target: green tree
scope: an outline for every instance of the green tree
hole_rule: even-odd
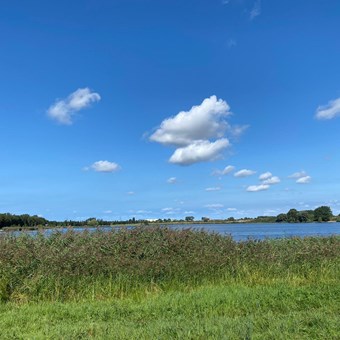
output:
[[[190,222],[194,221],[194,216],[186,216],[185,219],[185,221]]]
[[[331,207],[326,206],[322,206],[317,208],[314,210],[314,220],[317,221],[330,221],[333,216],[332,212],[330,208]]]
[[[290,209],[287,214],[287,221],[290,223],[294,223],[299,221],[298,218],[298,211],[295,209]]]
[[[276,217],[276,222],[287,222],[288,218],[287,219],[287,214],[282,213],[280,214]]]

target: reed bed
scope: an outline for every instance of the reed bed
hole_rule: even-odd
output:
[[[129,296],[138,298],[143,293],[174,290],[189,290],[202,284],[231,283],[241,282],[248,285],[256,285],[266,282],[283,281],[289,278],[296,284],[317,282],[339,283],[340,251],[340,236],[324,237],[295,238],[272,240],[235,242],[230,236],[225,236],[200,230],[176,230],[166,227],[137,227],[133,229],[122,228],[118,230],[75,233],[71,230],[66,233],[56,232],[47,238],[41,234],[33,237],[24,234],[18,237],[7,235],[0,237],[0,300],[4,302],[73,301],[118,298]]]

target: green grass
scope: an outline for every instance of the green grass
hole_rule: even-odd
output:
[[[42,339],[76,339],[87,338],[118,339],[339,339],[340,335],[340,292],[339,285],[294,285],[280,282],[265,286],[227,285],[208,285],[184,292],[172,291],[147,294],[141,299],[118,299],[114,300],[59,303],[42,302],[42,303],[21,305],[7,304],[0,305],[0,326],[2,339],[27,338]]]
[[[51,237],[0,237],[0,339],[80,339],[84,338],[121,339],[340,339],[340,237],[320,237],[257,241],[235,242],[229,237],[190,230],[175,231],[167,228],[152,227],[110,232],[56,234]]]

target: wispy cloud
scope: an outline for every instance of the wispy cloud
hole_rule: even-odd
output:
[[[224,207],[223,204],[215,203],[217,204],[209,204],[205,205],[206,208],[213,209],[219,209]]]
[[[215,170],[212,174],[212,175],[219,176],[223,176],[228,174],[234,171],[235,167],[230,165],[226,166],[223,170]]]
[[[243,170],[240,170],[234,174],[234,177],[241,178],[247,177],[252,175],[256,173],[256,171],[245,169],[241,169]]]
[[[262,11],[261,0],[256,0],[251,11],[250,12],[250,20],[252,20],[261,14]]]
[[[327,105],[323,106],[319,106],[317,110],[315,115],[317,119],[323,120],[327,120],[332,119],[338,116],[340,116],[340,98],[333,100],[331,100]]]
[[[311,182],[311,176],[306,176],[302,177],[296,180],[296,183],[301,184],[307,184]]]
[[[175,177],[172,177],[168,178],[166,182],[169,184],[173,184],[177,183],[177,178]]]
[[[72,125],[74,115],[81,110],[89,107],[91,103],[101,100],[100,94],[93,92],[88,88],[77,89],[77,90],[69,95],[66,99],[58,100],[52,105],[50,107],[47,111],[48,116],[56,121],[61,124],[68,125]]]
[[[90,167],[86,167],[85,170],[93,170],[97,172],[107,172],[105,173],[115,172],[121,169],[121,167],[116,163],[105,160],[103,162],[102,160],[100,161],[94,162]]]
[[[301,184],[307,184],[311,182],[312,177],[308,175],[307,174],[305,171],[299,171],[301,172],[296,172],[289,176],[289,178],[291,178],[296,179],[296,183]]]
[[[220,191],[221,189],[221,187],[209,187],[204,190],[208,192],[215,191]]]
[[[300,178],[306,176],[307,174],[306,172],[302,170],[303,171],[293,173],[293,174],[288,177],[290,178]]]

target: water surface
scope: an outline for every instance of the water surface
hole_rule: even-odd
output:
[[[176,229],[183,229],[187,228],[196,229],[200,229],[225,235],[231,235],[234,240],[239,241],[250,239],[278,238],[293,237],[319,236],[340,235],[340,223],[301,223],[297,224],[287,223],[272,223],[264,224],[260,223],[256,224],[248,223],[236,223],[234,224],[183,224],[169,225],[167,226]],[[103,226],[98,228],[80,227],[75,227],[71,229],[76,232],[88,231],[93,232],[97,230],[109,231],[119,228],[117,227]],[[68,228],[57,228],[55,229],[48,229],[41,231],[44,235],[48,236],[57,231],[64,233],[68,231]],[[34,236],[39,232],[37,231],[16,231],[11,234],[18,235],[25,233]],[[133,226],[126,226],[129,228],[133,228]],[[8,234],[4,232],[3,234]]]

